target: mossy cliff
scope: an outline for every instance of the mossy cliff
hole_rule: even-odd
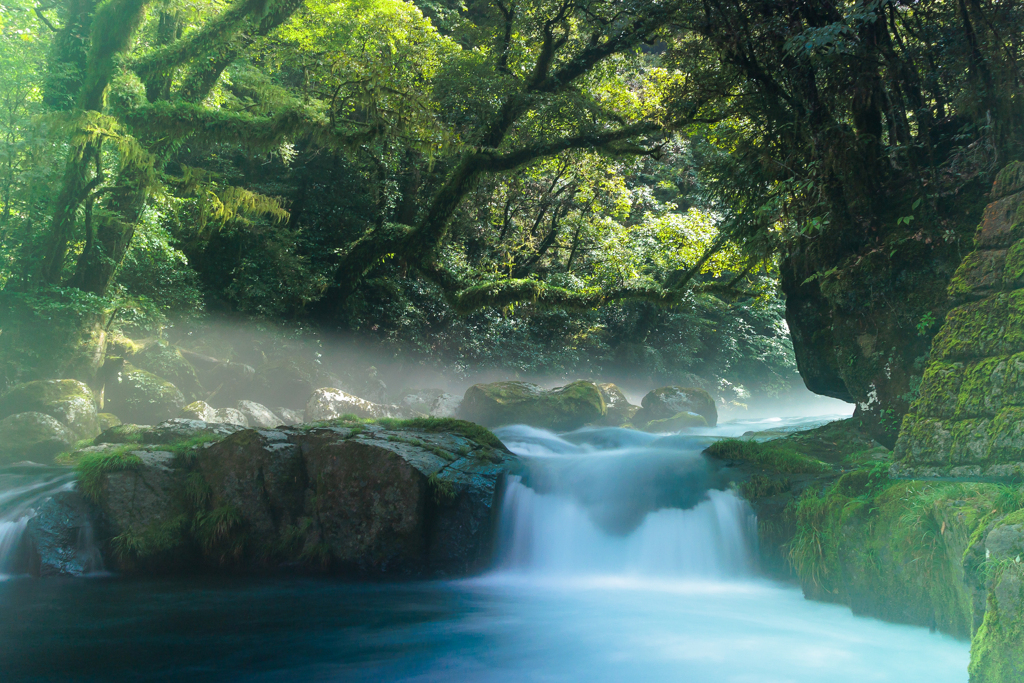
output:
[[[867,441],[855,421],[850,420],[764,443],[719,441],[706,453],[730,465],[740,492],[751,502],[757,512],[763,567],[771,574],[796,578],[808,598],[848,605],[855,613],[895,622],[927,627],[972,641],[971,683],[1004,683],[1024,681],[1024,599],[1020,558],[1024,557],[1024,491],[1018,486],[986,482],[891,479],[892,453]]]
[[[948,287],[949,297],[959,304],[949,312],[935,337],[918,396],[905,417],[895,451],[895,476],[919,478],[946,477],[1018,481],[1024,474],[1024,238],[1024,183],[1021,179],[1024,164],[1012,163],[999,174],[975,237],[975,250],[964,259]]]

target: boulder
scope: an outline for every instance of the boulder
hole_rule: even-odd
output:
[[[54,456],[69,449],[75,438],[68,428],[51,416],[37,412],[27,412],[9,416],[0,421],[0,465],[26,460],[41,462],[52,462]]]
[[[112,427],[122,424],[118,417],[110,413],[99,413],[97,416],[101,433]]]
[[[194,401],[186,406],[177,417],[184,419],[198,420],[206,422],[216,422],[216,410],[204,401]]]
[[[247,417],[240,410],[233,408],[223,408],[215,411],[212,422],[214,422],[239,426],[245,428],[250,427]]]
[[[449,393],[442,393],[434,399],[430,406],[428,413],[431,417],[448,418],[452,418],[456,416],[462,402],[461,398]]]
[[[130,357],[131,364],[171,383],[179,389],[187,402],[193,401],[206,394],[195,369],[182,355],[179,349],[164,341],[154,341],[145,345],[143,349]]]
[[[315,422],[333,420],[347,414],[362,418],[402,417],[407,413],[397,406],[374,403],[347,393],[338,389],[322,388],[316,390],[307,403],[305,411],[305,418],[307,422]]]
[[[654,433],[678,432],[687,429],[701,427],[707,427],[708,424],[704,417],[695,413],[686,411],[688,412],[682,412],[670,418],[654,420],[647,423],[642,427],[642,431]]]
[[[66,576],[81,576],[105,569],[100,551],[95,541],[98,509],[78,491],[59,491],[39,506],[36,515],[29,520],[26,531],[30,549],[30,570],[33,575],[43,577]]]
[[[35,381],[17,385],[0,397],[0,419],[19,413],[33,412],[46,414],[64,424],[71,432],[74,440],[92,438],[101,432],[93,395],[89,387],[79,381],[67,379]]]
[[[107,400],[106,407],[123,421],[138,424],[154,424],[177,416],[185,405],[184,396],[174,385],[157,376],[126,363],[115,381],[107,389]]]
[[[703,417],[706,421],[708,426],[716,426],[718,415],[714,399],[703,389],[688,387],[669,386],[650,391],[641,401],[642,408],[634,416],[633,423],[641,428],[649,422],[673,418],[682,413],[695,413]]]
[[[523,424],[560,431],[569,431],[600,420],[605,415],[606,407],[600,389],[593,382],[579,381],[550,390],[545,390],[534,384],[516,381],[472,385],[467,391],[459,408],[459,417],[490,427],[512,424]]]
[[[246,396],[251,394],[255,371],[253,367],[246,364],[215,358],[183,349],[179,349],[180,355],[195,369],[203,387],[211,391],[206,400],[214,405],[223,406],[232,405]]]
[[[1024,522],[1014,524],[1002,524],[992,529],[988,534],[985,541],[986,557],[992,561],[1013,560],[1024,555]]]
[[[631,422],[635,414],[639,411],[641,407],[630,404],[624,393],[615,384],[607,383],[597,384],[606,405],[606,415],[596,423],[605,426],[620,426]]]
[[[292,426],[301,424],[305,421],[304,416],[302,411],[291,410],[287,407],[274,407],[273,412],[281,418],[281,424],[288,426]]]
[[[175,462],[169,453],[132,452],[140,461],[122,470],[101,471],[98,500],[111,536],[115,562],[123,569],[154,571],[158,568],[147,555],[173,548],[183,571],[211,565],[244,570],[302,565],[317,570],[357,571],[367,575],[434,576],[464,575],[485,568],[492,555],[498,501],[506,474],[520,472],[519,460],[486,430],[463,421],[417,421],[392,427],[354,422],[308,429],[244,430],[199,449],[195,458]],[[130,538],[134,555],[116,552]]]
[[[437,389],[424,389],[404,396],[399,403],[404,409],[426,415],[429,414],[433,404],[437,398],[444,394],[443,390]]]
[[[269,429],[283,425],[283,420],[263,405],[250,401],[242,400],[237,405],[237,410],[245,416],[248,426],[259,429]]]

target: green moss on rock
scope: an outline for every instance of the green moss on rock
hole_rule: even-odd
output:
[[[73,433],[75,439],[95,437],[100,431],[96,408],[92,391],[83,383],[75,380],[66,379],[62,380],[40,380],[17,385],[6,392],[0,399],[0,419],[17,413],[36,412],[46,414],[61,422]]]
[[[964,363],[955,363],[935,362],[928,366],[922,379],[919,397],[912,409],[919,415],[925,417],[952,418],[956,410],[960,392],[960,388],[964,378]]]
[[[770,442],[760,443],[735,439],[727,439],[714,443],[705,450],[706,455],[725,461],[739,461],[752,464],[772,472],[789,474],[830,472],[834,470],[832,465],[804,455],[793,449]]]
[[[119,416],[123,421],[138,424],[157,424],[163,421],[178,416],[185,404],[184,396],[173,384],[149,372],[137,368],[127,363],[115,383],[108,387],[108,409]]]
[[[459,410],[459,417],[490,427],[520,423],[538,427],[562,431],[575,429],[594,422],[604,416],[606,408],[599,388],[592,382],[578,381],[562,387],[546,391],[531,383],[511,381],[474,385],[468,389]]]

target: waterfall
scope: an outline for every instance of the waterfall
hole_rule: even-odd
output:
[[[703,464],[698,445],[677,441],[665,441],[623,430],[596,430],[560,437],[518,427],[510,435],[511,447],[528,461],[529,478],[542,482],[541,491],[525,484],[523,477],[510,477],[505,489],[499,525],[499,568],[507,571],[552,575],[614,575],[714,579],[736,578],[754,575],[756,534],[754,514],[748,504],[731,491],[712,490],[698,465]],[[621,474],[626,470],[648,474],[627,480]],[[631,522],[621,525],[615,515],[631,517]],[[643,504],[629,508],[623,501]]]

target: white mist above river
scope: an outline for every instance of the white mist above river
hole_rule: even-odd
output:
[[[498,430],[505,443],[530,461],[527,474],[509,483],[503,501],[495,571],[466,581],[389,584],[296,579],[88,580],[11,580],[0,582],[0,669],[2,681],[298,681],[379,682],[790,683],[966,683],[969,644],[923,630],[854,617],[847,608],[805,601],[798,589],[757,577],[754,519],[748,506],[729,491],[708,490],[713,478],[699,452],[708,439],[694,436],[657,436],[616,429],[589,430],[562,436],[522,427]],[[718,433],[740,433],[745,425],[725,424]]]

